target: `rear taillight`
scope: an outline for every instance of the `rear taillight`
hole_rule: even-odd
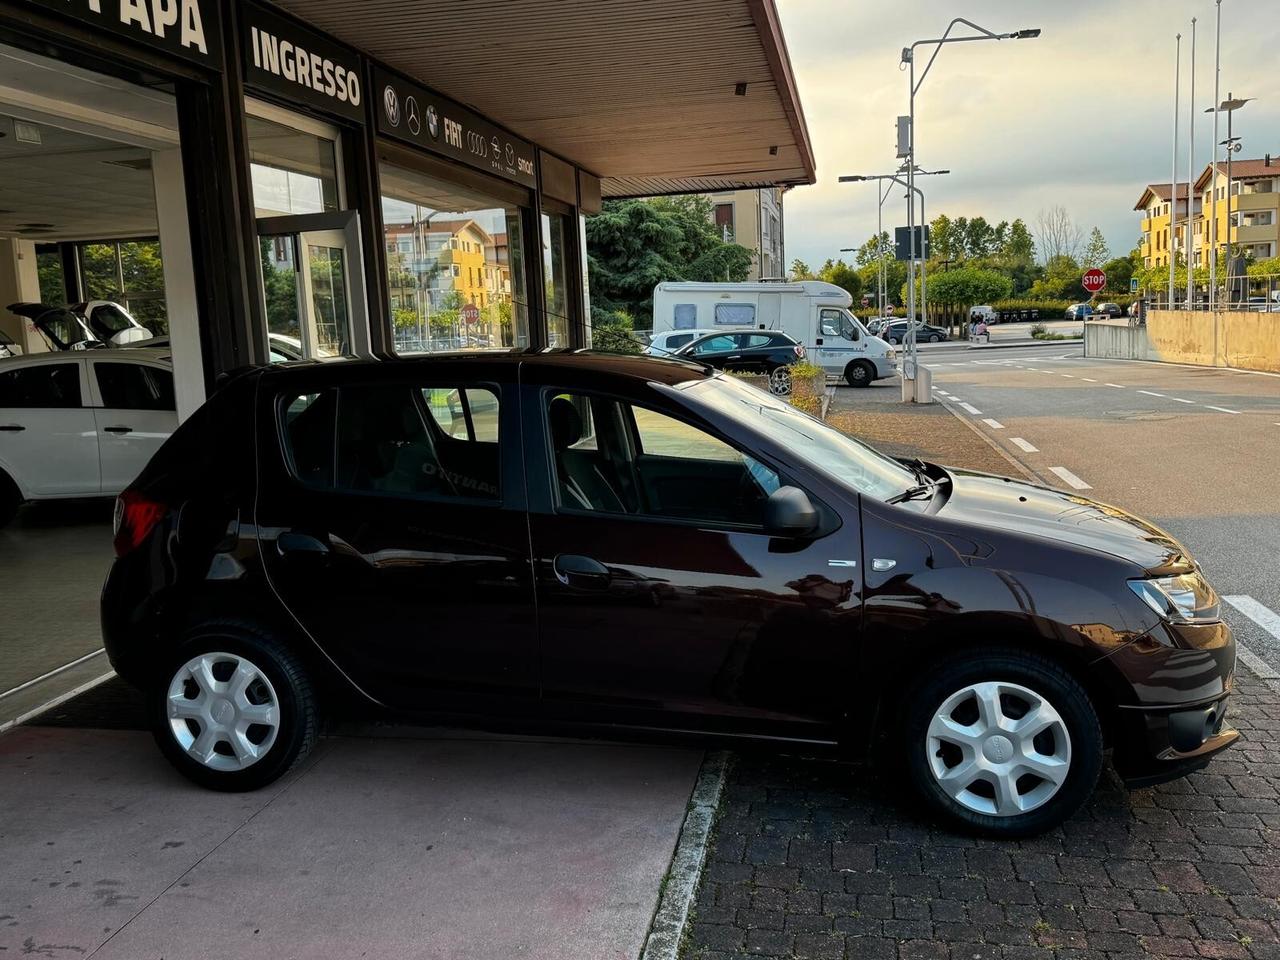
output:
[[[797,344],[793,348],[796,357],[802,359],[806,356],[806,350],[803,345]]]
[[[134,490],[126,490],[116,498],[114,518],[114,547],[117,557],[123,557],[141,545],[163,517],[167,509],[165,505]]]

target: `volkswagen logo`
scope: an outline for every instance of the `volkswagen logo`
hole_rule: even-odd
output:
[[[421,120],[418,103],[414,97],[410,96],[405,101],[406,124],[410,132],[415,136],[419,134],[421,127]]]
[[[427,108],[426,115],[428,132],[433,139],[437,139],[439,132],[439,121],[437,112],[434,105],[429,104]]]
[[[383,99],[384,111],[389,124],[393,127],[399,126],[400,120],[400,107],[398,95],[395,90],[390,84],[384,88]]]

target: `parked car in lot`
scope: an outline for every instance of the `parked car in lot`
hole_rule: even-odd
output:
[[[791,366],[806,358],[806,349],[793,338],[785,334],[760,331],[756,332],[715,333],[698,339],[680,349],[675,355],[707,364],[718,370],[767,375],[771,392],[784,396],[791,392]]]
[[[13,339],[0,330],[0,359],[8,358],[20,355],[21,351]]]
[[[41,353],[0,361],[0,527],[10,522],[21,503],[28,501],[116,495],[130,483],[178,425],[171,364],[163,352],[132,349],[128,351],[100,350],[72,353]]]
[[[1000,322],[1000,315],[991,305],[977,305],[970,308],[969,313],[969,322],[975,324],[980,321],[986,321],[989,325]]]
[[[895,320],[881,328],[878,336],[892,344],[900,344],[904,342],[909,328],[909,322],[905,320]],[[948,331],[944,328],[916,321],[916,336],[917,342],[940,342],[950,339]]]
[[[684,330],[671,330],[659,332],[652,334],[648,345],[643,352],[651,356],[671,356],[681,349],[687,346],[695,340],[717,332],[710,329],[688,329]]]
[[[188,778],[217,790],[255,789],[281,776],[312,749],[325,713],[353,710],[553,729],[672,731],[785,743],[893,764],[934,810],[958,825],[1006,837],[1037,833],[1069,817],[1094,790],[1106,748],[1129,783],[1153,783],[1199,768],[1238,737],[1224,721],[1236,653],[1213,590],[1185,549],[1167,533],[1117,508],[1023,481],[888,457],[765,393],[690,362],[559,352],[264,367],[232,379],[183,425],[117,501],[114,561],[102,594],[103,635],[113,668],[142,691],[160,749]],[[469,412],[480,397],[496,414],[482,431]]]
[[[1069,320],[1085,320],[1092,316],[1094,312],[1093,307],[1089,304],[1081,303],[1073,304],[1066,308],[1064,316]]]
[[[1099,304],[1095,309],[1095,315],[1105,316],[1111,318],[1119,318],[1124,316],[1124,310],[1119,304],[1112,302],[1105,302]]]

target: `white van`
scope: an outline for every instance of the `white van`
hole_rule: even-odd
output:
[[[855,387],[897,374],[896,353],[890,345],[871,334],[850,311],[851,297],[843,288],[821,281],[806,280],[791,283],[769,282],[724,283],[664,282],[655,285],[653,300],[653,330],[655,336],[670,331],[745,329],[777,330],[793,337],[806,348],[809,360],[824,369],[830,377],[842,378]]]

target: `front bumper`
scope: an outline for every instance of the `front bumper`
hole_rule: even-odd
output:
[[[1214,756],[1232,746],[1239,738],[1239,733],[1226,723],[1228,695],[1218,700],[1194,707],[1184,706],[1154,709],[1124,710],[1126,725],[1130,728],[1125,744],[1118,744],[1113,759],[1117,772],[1129,787],[1148,786],[1179,778],[1207,765]]]

